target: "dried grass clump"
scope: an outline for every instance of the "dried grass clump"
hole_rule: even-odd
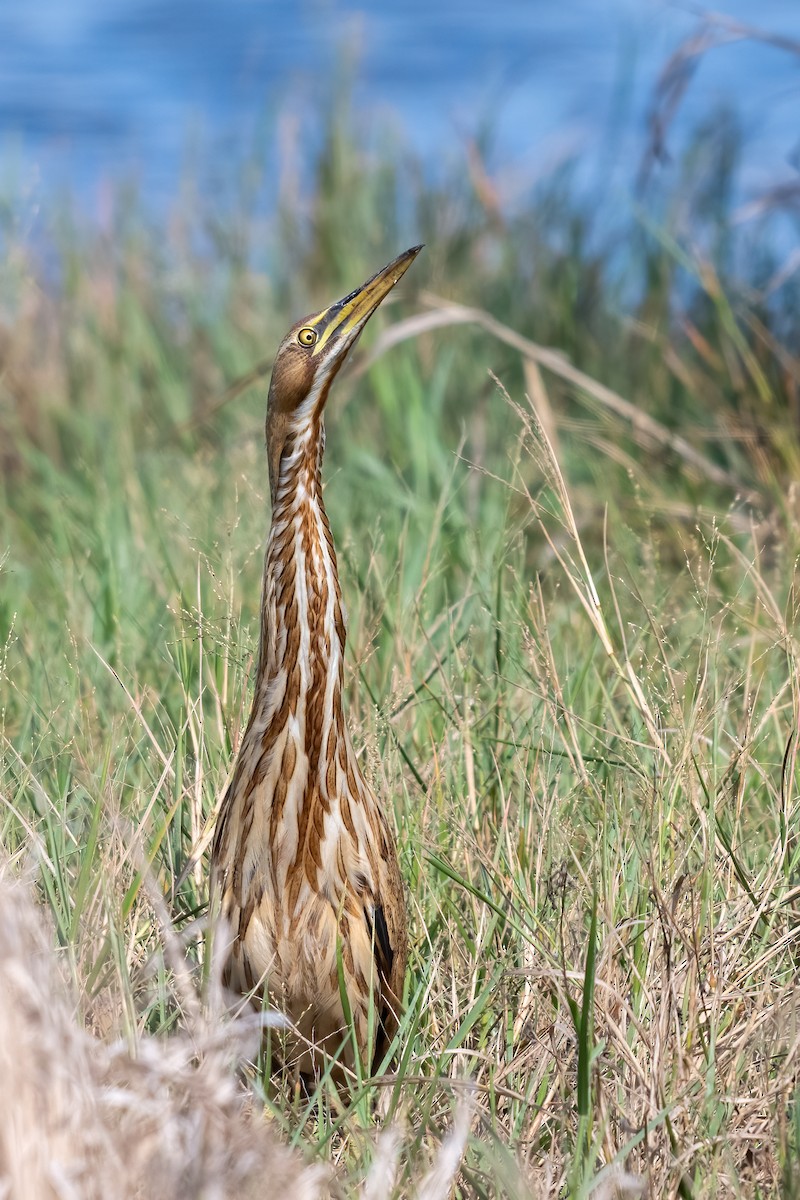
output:
[[[195,1030],[162,1039],[141,1037],[133,1058],[125,1044],[104,1045],[80,1027],[67,989],[55,967],[49,939],[28,891],[7,863],[0,863],[0,1196],[21,1200],[162,1197],[169,1200],[260,1196],[309,1200],[327,1193],[325,1170],[308,1166],[282,1144],[236,1083],[231,1067],[235,1054],[230,1031],[208,1035],[203,1045]]]

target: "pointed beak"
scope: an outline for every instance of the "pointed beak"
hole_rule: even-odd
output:
[[[409,249],[375,274],[360,287],[319,314],[310,324],[319,331],[318,340],[311,353],[314,357],[335,346],[343,352],[352,345],[368,320],[380,304],[404,274],[423,247],[419,245]]]

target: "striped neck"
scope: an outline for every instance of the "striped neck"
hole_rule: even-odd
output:
[[[260,700],[277,717],[274,705],[278,693],[283,695],[277,712],[295,715],[305,734],[304,740],[311,767],[319,762],[327,713],[341,709],[344,652],[346,632],[335,550],[322,496],[321,469],[325,438],[321,414],[315,414],[288,437],[281,456],[265,563],[257,705]]]

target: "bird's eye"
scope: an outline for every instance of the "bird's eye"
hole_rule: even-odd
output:
[[[300,330],[297,336],[297,340],[302,346],[307,347],[313,346],[317,340],[318,334],[312,329],[307,327]]]

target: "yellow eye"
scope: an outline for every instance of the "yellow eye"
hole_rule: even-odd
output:
[[[297,336],[297,340],[302,346],[307,347],[313,346],[317,340],[318,334],[312,329],[307,327],[300,330]]]

